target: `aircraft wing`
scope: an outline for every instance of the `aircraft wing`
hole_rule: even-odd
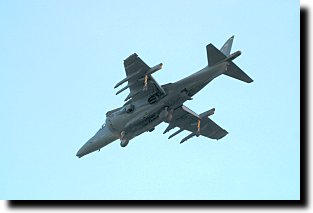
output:
[[[189,109],[185,106],[181,106],[173,111],[173,115],[172,119],[169,123],[169,125],[164,132],[165,133],[171,129],[177,127],[181,128],[169,137],[170,138],[185,130],[192,132],[180,142],[182,143],[192,137],[201,135],[209,138],[218,140],[228,134],[228,132],[222,128],[213,121],[208,117],[213,114],[215,110],[214,108],[198,115]]]
[[[126,82],[127,82],[127,85],[115,94],[118,94],[125,90],[129,88],[130,92],[128,96],[126,97],[125,102],[129,99],[135,100],[148,97],[151,97],[151,95],[156,94],[160,96],[165,94],[165,91],[163,89],[156,81],[152,76],[152,73],[156,72],[162,68],[162,63],[155,66],[151,68],[135,53],[130,56],[124,60],[124,66],[126,73],[126,78],[116,84],[115,88]]]

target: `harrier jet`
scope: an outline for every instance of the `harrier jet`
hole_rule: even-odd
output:
[[[182,143],[195,136],[202,136],[218,140],[229,133],[209,118],[215,112],[214,108],[199,114],[195,112],[183,105],[187,100],[192,100],[192,97],[202,89],[210,82],[217,77],[223,74],[247,83],[254,81],[232,61],[241,54],[240,50],[230,54],[234,36],[231,36],[226,42],[219,51],[212,43],[206,46],[208,65],[197,72],[174,83],[170,83],[163,85],[159,85],[152,75],[154,73],[162,68],[162,63],[150,68],[135,52],[124,60],[124,66],[126,73],[126,77],[115,85],[115,89],[126,82],[127,85],[115,93],[118,94],[129,89],[129,93],[125,100],[126,102],[123,106],[113,110],[106,112],[106,121],[95,135],[82,146],[76,154],[79,158],[90,153],[98,150],[116,140],[120,138],[120,145],[123,147],[127,146],[130,140],[147,131],[152,132],[156,126],[163,122],[169,123],[163,134],[176,127],[180,129],[168,137],[171,138],[185,130],[191,133],[180,141]]]

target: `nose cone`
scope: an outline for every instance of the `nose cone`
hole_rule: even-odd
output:
[[[83,156],[88,154],[93,151],[92,148],[92,143],[90,140],[86,142],[78,151],[76,155],[76,156],[80,158],[83,157]]]
[[[89,140],[80,148],[76,154],[76,156],[80,158],[83,157],[83,156],[95,151],[98,150],[104,146],[105,146],[112,142],[118,138],[118,136],[116,136],[106,127],[104,127],[101,129]]]

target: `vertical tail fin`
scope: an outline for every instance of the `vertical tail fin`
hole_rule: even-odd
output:
[[[225,43],[220,50],[225,56],[229,56],[230,54],[233,42],[234,36],[233,36],[229,38]]]
[[[225,60],[226,58],[226,56],[216,48],[213,44],[210,44],[206,46],[206,47],[207,54],[208,66],[214,66],[214,65],[219,63]]]

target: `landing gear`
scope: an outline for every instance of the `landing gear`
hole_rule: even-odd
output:
[[[120,147],[121,146],[122,147],[126,147],[128,145],[129,141],[130,140],[125,139],[121,139]]]
[[[128,145],[129,141],[125,136],[126,132],[125,134],[125,131],[122,131],[120,135],[120,142],[121,140],[120,146],[122,147],[126,147]]]
[[[125,131],[122,131],[120,134],[120,139],[123,139],[125,136]]]
[[[172,109],[168,111],[168,112],[167,119],[166,117],[167,122],[171,122],[173,117],[173,113],[174,109]]]
[[[159,117],[164,118],[168,123],[171,122],[171,121],[173,117],[173,113],[174,109],[169,109],[169,107],[167,106],[163,109],[164,110],[160,112]]]

